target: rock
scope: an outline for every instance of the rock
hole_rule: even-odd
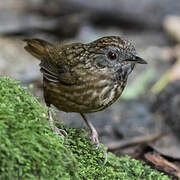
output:
[[[179,0],[165,0],[161,1],[153,0],[121,0],[117,1],[111,0],[93,0],[89,1],[79,0],[61,0],[51,1],[31,0],[27,1],[19,0],[14,0],[13,3],[9,0],[6,1],[0,4],[0,22],[4,24],[0,28],[1,33],[6,31],[13,32],[30,28],[37,28],[37,27],[42,29],[56,26],[57,21],[53,20],[59,17],[64,17],[69,15],[73,15],[77,13],[90,14],[90,18],[88,19],[100,25],[103,24],[108,24],[122,26],[130,26],[135,28],[139,26],[144,28],[145,27],[149,28],[147,29],[161,28],[164,18],[168,15],[176,15],[180,14],[180,5]],[[66,21],[63,22],[66,23]]]
[[[94,17],[97,21],[99,19],[98,23],[112,23],[116,24],[118,23],[119,25],[124,23],[125,25],[129,24],[133,24],[135,26],[137,25],[150,28],[158,28],[162,27],[163,20],[167,15],[172,14],[179,14],[180,12],[180,5],[179,0],[165,0],[161,1],[153,0],[120,0],[116,1],[112,0],[93,0],[89,1],[79,0],[65,0],[62,2],[70,2],[73,7],[81,6],[81,7],[84,11],[91,10],[94,12]]]
[[[152,105],[152,111],[156,112],[157,115],[161,118],[163,122],[165,122],[171,130],[172,133],[180,140],[180,100],[180,80],[176,80],[176,81],[170,83],[158,94],[157,94],[155,99]]]
[[[18,0],[14,0],[13,3],[8,0],[6,2],[0,3],[0,34],[5,35],[31,35],[35,36],[36,32],[41,32],[50,33],[59,36],[59,39],[62,39],[66,37],[72,37],[76,35],[84,18],[85,18],[84,14],[80,13],[77,11],[73,11],[73,9],[66,6],[59,1],[43,1],[39,0],[35,1],[32,0],[28,1]],[[51,11],[48,10],[51,9]]]
[[[172,66],[170,74],[170,81],[173,81],[180,80],[180,57],[173,66]]]
[[[40,77],[39,67],[38,66],[39,62],[34,58],[28,55],[29,54],[25,52],[23,46],[24,45],[22,40],[17,39],[13,38],[2,38],[1,36],[0,41],[0,69],[1,75],[7,75],[19,80],[24,83],[30,82]]]
[[[168,16],[164,19],[163,26],[164,28],[167,33],[170,37],[172,39],[175,41],[180,43],[180,16]]]
[[[116,114],[117,118],[116,123],[113,124],[114,131],[117,133],[121,133],[124,135],[125,139],[127,138],[131,138],[139,136],[144,136],[157,133],[156,124],[156,123],[153,119],[153,117],[150,111],[150,103],[147,99],[143,101],[142,99],[140,100],[125,100],[120,102],[118,107],[116,104]]]

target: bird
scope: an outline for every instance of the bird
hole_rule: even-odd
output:
[[[72,112],[79,113],[89,128],[90,130],[90,136],[92,143],[99,147],[99,140],[97,131],[91,122],[87,120],[86,114],[101,111],[113,104],[121,95],[126,85],[129,74],[132,72],[136,64],[147,64],[147,62],[142,58],[136,55],[136,51],[134,45],[127,40],[117,36],[106,36],[85,44],[81,43],[61,44],[52,44],[44,40],[38,39],[25,39],[26,44],[24,49],[40,61],[40,70],[43,75],[43,89],[45,102],[48,107],[48,115],[51,127],[56,133],[63,136],[67,134],[63,129],[60,129],[55,126],[50,109],[51,105],[53,105],[58,109],[65,112]]]

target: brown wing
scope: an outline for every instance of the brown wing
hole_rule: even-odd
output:
[[[53,45],[43,40],[37,39],[25,39],[24,41],[28,44],[24,47],[26,51],[27,51],[32,55],[41,61],[40,65],[41,69],[40,69],[43,74],[44,78],[52,82],[58,83],[58,82],[63,84],[66,85],[72,85],[76,83],[76,78],[72,75],[71,71],[70,66],[67,62],[66,64],[66,55],[63,50],[59,46],[58,49]]]

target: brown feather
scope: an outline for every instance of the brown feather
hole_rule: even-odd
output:
[[[23,48],[35,57],[39,59],[39,60],[43,60],[45,58],[49,57],[49,54],[48,49],[53,47],[54,46],[46,41],[38,39],[25,39],[24,41],[28,44]]]

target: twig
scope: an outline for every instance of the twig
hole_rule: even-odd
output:
[[[151,153],[146,153],[145,156],[146,161],[150,162],[151,164],[155,166],[155,168],[168,174],[169,175],[177,177],[179,180],[180,176],[180,168],[175,165],[174,163],[170,162],[169,161],[165,159],[161,156],[157,154]]]
[[[144,137],[137,137],[129,139],[119,141],[115,141],[111,143],[106,144],[106,145],[108,148],[108,150],[113,151],[120,149],[121,149],[137,145],[138,144],[148,143],[157,141],[158,140],[167,134],[163,133],[160,133],[162,134],[155,135],[151,135]]]

